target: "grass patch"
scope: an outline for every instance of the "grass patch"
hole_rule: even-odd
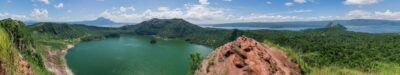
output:
[[[301,54],[297,53],[292,49],[290,48],[284,47],[278,46],[280,45],[273,44],[270,42],[265,40],[264,43],[265,44],[266,44],[273,47],[277,48],[284,51],[291,60],[296,63],[299,64],[300,67],[302,72],[305,73],[309,73],[311,71],[311,67],[302,59]]]
[[[388,63],[386,63],[376,62],[375,70],[373,71],[366,72],[355,69],[345,68],[346,67],[331,66],[327,66],[319,68],[313,68],[309,74],[310,75],[400,75],[400,64]]]
[[[369,70],[367,71],[362,70],[364,69],[353,68],[349,68],[342,66],[338,65],[324,66],[311,66],[307,64],[308,63],[304,61],[302,57],[305,56],[319,55],[317,54],[319,53],[307,53],[307,54],[296,52],[292,49],[287,47],[283,47],[272,43],[268,41],[264,41],[264,44],[277,48],[285,52],[295,63],[299,64],[300,67],[303,73],[307,75],[400,75],[400,64],[393,63],[375,62],[370,63],[374,65],[372,68],[368,68]],[[313,65],[317,65],[319,64],[315,64]]]
[[[14,63],[16,63],[15,57],[17,57],[17,53],[16,49],[12,46],[12,42],[9,41],[9,36],[7,32],[1,27],[0,28],[0,61],[3,69],[5,70],[6,74],[10,74],[10,75],[14,74],[18,74],[18,72],[16,71],[18,67],[18,65]]]

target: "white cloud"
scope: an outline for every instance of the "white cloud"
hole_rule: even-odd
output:
[[[50,1],[48,0],[37,0],[46,4],[50,4]]]
[[[161,11],[168,11],[171,10],[167,7],[159,7],[158,10]]]
[[[186,4],[184,8],[174,8],[164,7],[160,7],[157,9],[147,9],[146,11],[142,12],[135,11],[133,7],[130,8],[133,10],[127,10],[127,7],[120,7],[120,9],[108,9],[99,15],[105,17],[106,17],[116,21],[125,22],[134,22],[132,21],[138,22],[154,18],[168,19],[173,18],[182,18],[189,21],[199,23],[206,23],[212,22],[225,21],[230,18],[230,14],[229,16],[225,11],[227,9],[217,8],[211,7],[206,4],[200,2],[200,4],[194,5],[187,5]]]
[[[202,5],[206,5],[211,4],[207,1],[209,0],[199,0],[199,3]]]
[[[224,10],[226,9],[215,8],[202,5],[193,5],[188,7],[187,6],[185,13],[186,11],[185,15],[185,18],[191,20],[201,21],[212,20],[210,21],[214,20],[218,20],[219,21],[224,20],[228,18],[229,18],[227,14],[226,14]]]
[[[63,8],[64,6],[64,4],[63,3],[59,3],[59,4],[53,6],[56,8]]]
[[[288,16],[278,15],[274,15],[262,14],[260,15],[252,14],[248,16],[243,16],[239,17],[240,22],[241,21],[250,22],[270,22],[285,21],[291,21],[300,19],[300,17],[294,16]]]
[[[349,11],[345,16],[351,18],[362,18],[367,19],[368,18],[372,18],[373,14],[373,13],[367,11],[359,10],[351,10],[353,11]]]
[[[299,9],[301,10],[297,10],[289,11],[289,13],[299,13],[312,12],[312,10],[311,10]]]
[[[293,16],[284,15],[280,15],[264,14],[250,14],[252,15],[244,16],[240,16],[238,19],[239,22],[276,22],[293,21],[317,21],[328,20],[332,20],[345,19],[341,16],[325,16],[309,17]]]
[[[133,6],[125,7],[121,6],[119,9],[120,12],[118,13],[123,13],[129,11],[135,11],[136,10]]]
[[[302,3],[306,3],[308,1],[304,0],[294,0],[294,2],[302,4]]]
[[[372,4],[377,3],[381,0],[345,0],[344,4],[349,5],[361,5]]]
[[[392,12],[391,10],[386,10],[385,12],[381,12],[377,11],[373,13],[376,14],[378,16],[382,16],[387,19],[395,19],[399,20],[400,18],[400,11],[396,12]]]
[[[352,18],[352,19],[356,18],[367,19],[391,19],[400,20],[400,11],[394,12],[390,10],[382,11],[377,11],[373,12],[361,10],[351,10],[353,11],[349,11],[346,15],[347,18]]]
[[[237,18],[240,19],[236,21],[243,22],[273,22],[292,21],[312,21],[331,20],[338,20],[357,19],[381,19],[396,20],[400,20],[400,11],[393,11],[389,10],[383,11],[373,11],[375,12],[360,10],[354,10],[350,11],[344,15],[338,16],[322,16],[310,17],[294,16],[282,15],[264,14],[253,14],[246,16],[241,16]],[[313,10],[298,10],[298,12],[302,12],[309,11],[311,12]]]
[[[291,2],[287,2],[286,1],[285,6],[292,6],[295,5]]]
[[[39,19],[45,18],[44,19],[48,18],[48,13],[47,9],[40,9],[34,8],[36,9],[33,9],[30,15],[31,17]]]
[[[189,5],[185,5],[184,8],[178,8],[160,7],[156,9],[148,9],[144,11],[136,11],[133,6],[123,7],[125,6],[104,10],[100,15],[100,16],[112,19],[112,20],[120,22],[139,22],[150,19],[155,18],[167,19],[176,18],[182,18],[191,22],[196,23],[210,23],[233,22],[271,22],[294,21],[306,21],[327,20],[353,19],[363,18],[372,19],[400,19],[400,12],[395,12],[390,10],[384,11],[378,11],[372,12],[360,10],[356,10],[350,11],[344,15],[333,16],[329,15],[317,16],[313,17],[295,16],[291,15],[273,14],[255,14],[240,16],[236,15],[232,15],[226,12],[229,9],[216,8],[209,6],[210,3],[206,0],[199,0],[199,4]],[[289,11],[289,13],[298,13],[313,12],[313,10],[304,9],[295,10]],[[291,2],[288,2],[284,4],[287,6],[292,6],[295,4]],[[311,2],[313,0],[306,0]]]
[[[23,20],[27,19],[27,17],[23,15],[19,15],[6,13],[0,13],[0,19],[12,18],[13,19],[19,20]]]

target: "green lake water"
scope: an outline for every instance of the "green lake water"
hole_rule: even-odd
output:
[[[67,61],[69,67],[75,75],[186,75],[189,67],[189,54],[197,52],[202,54],[200,55],[205,56],[213,49],[203,46],[189,43],[182,40],[157,40],[157,44],[150,44],[151,37],[145,36],[122,36],[117,38],[110,38],[102,40],[83,42],[78,44],[73,48],[69,50],[66,57]]]

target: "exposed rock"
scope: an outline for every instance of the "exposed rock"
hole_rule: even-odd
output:
[[[195,75],[301,75],[301,71],[298,65],[290,60],[286,55],[286,54],[276,48],[268,47],[264,46],[264,44],[260,43],[253,39],[245,37],[246,36],[241,36],[234,41],[226,44],[216,49],[216,50],[209,54],[207,58],[203,60],[199,67],[196,71]]]
[[[74,47],[73,45],[67,45],[67,48],[63,50],[45,50],[47,51],[46,58],[45,56],[46,60],[45,65],[49,71],[53,72],[56,75],[73,75],[72,71],[69,68],[66,63],[65,56],[67,54],[67,50],[68,50]],[[62,62],[59,62],[60,61]]]
[[[0,61],[0,75],[5,75],[5,69],[3,67],[2,61]]]
[[[33,75],[34,73],[32,71],[31,67],[27,61],[22,59],[22,57],[20,54],[19,64],[21,67],[20,72],[24,75]]]

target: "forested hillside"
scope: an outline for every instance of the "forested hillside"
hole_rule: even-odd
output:
[[[0,21],[0,32],[1,42],[0,53],[1,51],[0,58],[1,56],[0,61],[2,66],[0,67],[3,71],[4,74],[11,75],[32,74],[50,74],[50,72],[46,70],[46,69],[42,60],[42,55],[35,50],[35,43],[33,37],[32,38],[29,30],[22,22],[13,20],[11,19],[5,19]]]
[[[400,62],[397,60],[400,60],[398,54],[395,54],[400,52],[400,34],[374,34],[353,32],[345,31],[341,25],[337,25],[335,26],[331,25],[326,28],[318,29],[306,30],[297,32],[289,31],[273,31],[267,30],[245,31],[245,35],[269,42],[292,50],[298,58],[297,60],[304,61],[303,67],[307,66],[308,67],[326,68],[327,67],[338,67],[342,69],[348,68],[349,69],[353,69],[364,72],[381,72],[390,71],[385,73],[397,72],[393,74],[398,74],[396,67],[399,67]],[[385,70],[381,68],[390,63],[394,67],[392,70]],[[319,69],[313,69],[314,71]],[[305,72],[307,70],[304,68]]]
[[[189,42],[203,45],[214,48],[233,40],[242,35],[262,41],[266,44],[270,44],[283,49],[295,62],[299,64],[304,74],[319,74],[323,73],[342,74],[350,73],[355,74],[373,73],[374,74],[399,74],[400,62],[399,56],[400,50],[400,35],[395,33],[391,34],[376,34],[356,32],[347,31],[343,25],[334,23],[330,23],[323,28],[298,31],[272,30],[249,30],[202,28],[198,26],[181,19],[154,19],[135,25],[131,25],[118,28],[109,28],[89,26],[77,24],[53,23],[37,23],[31,26],[27,27],[21,22],[10,19],[0,20],[1,27],[0,30],[0,39],[1,43],[0,48],[0,73],[10,74],[25,73],[32,73],[42,75],[52,74],[46,68],[45,63],[55,63],[60,65],[65,64],[65,60],[57,61],[63,58],[62,50],[67,49],[67,45],[75,44],[83,40],[87,40],[100,39],[110,37],[115,37],[119,35],[152,35],[157,37],[182,39]],[[27,61],[31,68],[19,67],[18,66],[27,64],[14,64],[14,63]],[[19,72],[26,70],[26,72]]]
[[[117,36],[124,31],[121,31],[117,28],[106,28],[90,26],[76,24],[56,23],[37,23],[28,27],[22,22],[10,19],[5,19],[0,21],[0,46],[0,74],[13,75],[31,74],[40,75],[49,75],[54,74],[49,71],[52,67],[65,70],[64,54],[62,50],[66,49],[68,44],[73,44],[77,43],[82,40],[88,40],[99,39]],[[59,71],[55,72],[63,72],[60,74],[64,74],[67,72]],[[53,67],[55,66],[62,66],[60,67]],[[54,64],[56,65],[49,65]]]
[[[332,23],[328,23],[324,28],[299,31],[271,30],[239,30],[235,29],[231,30],[223,29],[203,28],[198,31],[179,37],[193,43],[202,44],[214,48],[232,40],[234,38],[241,35],[245,35],[249,37],[254,38],[259,41],[264,41],[268,44],[273,44],[282,48],[284,48],[288,51],[290,51],[291,57],[293,57],[296,62],[300,64],[304,73],[314,73],[320,71],[327,70],[339,69],[334,71],[340,73],[344,72],[359,73],[388,73],[395,72],[399,69],[386,70],[388,65],[399,67],[400,62],[398,61],[400,56],[396,53],[400,52],[400,34],[376,34],[356,32],[346,31],[347,28],[340,24]],[[169,37],[168,35],[164,35],[164,37]],[[152,32],[149,30],[145,32]],[[146,26],[145,24],[140,26]],[[163,36],[162,34],[157,36]],[[165,24],[166,26],[169,24]]]

